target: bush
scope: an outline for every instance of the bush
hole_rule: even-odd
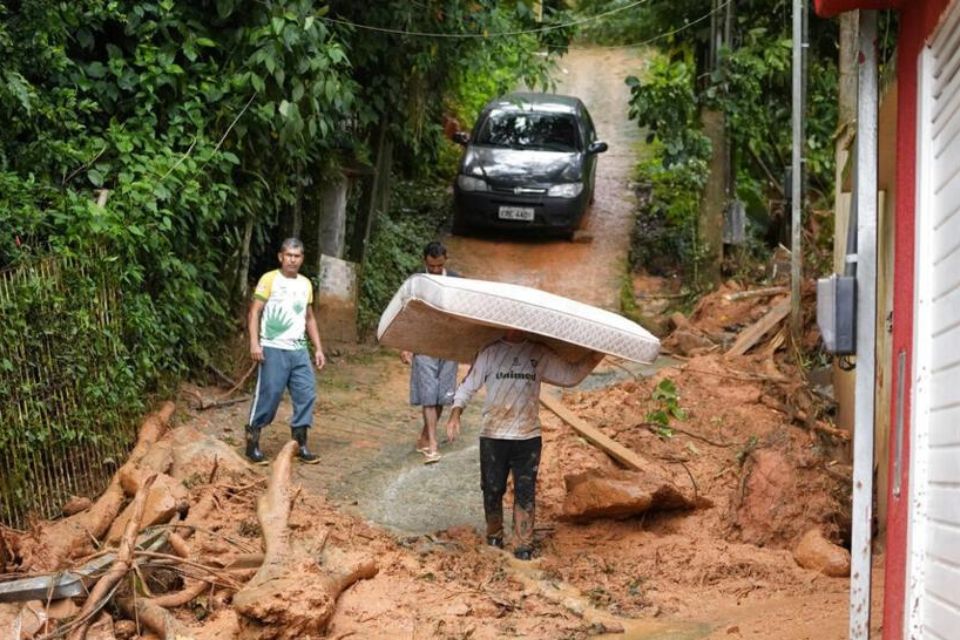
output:
[[[425,244],[434,239],[448,217],[451,206],[451,195],[446,187],[439,187],[432,181],[422,182],[398,182],[395,186],[391,210],[378,218],[377,225],[373,230],[362,267],[358,320],[361,333],[365,333],[375,328],[380,315],[401,283],[422,265],[422,251]]]
[[[652,144],[652,156],[638,166],[638,178],[650,187],[645,208],[639,214],[632,244],[630,261],[632,267],[642,266],[655,273],[681,270],[684,265],[695,267],[700,259],[697,238],[697,225],[701,195],[708,174],[709,140],[700,130],[698,101],[694,91],[693,66],[686,60],[671,61],[664,56],[656,56],[651,63],[649,78],[643,81],[631,76],[626,81],[631,88],[630,117],[636,120],[639,126],[649,128],[648,143]]]

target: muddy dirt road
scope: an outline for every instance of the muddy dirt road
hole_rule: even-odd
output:
[[[628,89],[623,79],[628,75],[638,73],[642,60],[632,51],[604,49],[574,49],[561,61],[557,79],[557,92],[578,96],[583,99],[595,122],[599,138],[609,143],[609,150],[599,157],[595,202],[585,221],[584,230],[592,240],[588,242],[546,241],[451,237],[447,238],[451,266],[469,277],[510,282],[539,288],[608,309],[618,309],[620,285],[624,272],[635,205],[630,179],[641,140],[641,130],[627,116]]]

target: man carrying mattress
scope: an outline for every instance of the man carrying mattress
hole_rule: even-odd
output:
[[[502,549],[504,532],[502,503],[509,473],[513,473],[514,489],[514,554],[518,559],[527,560],[532,559],[536,482],[542,444],[539,416],[539,399],[541,382],[570,387],[577,383],[603,359],[603,354],[594,352],[575,363],[566,362],[543,344],[529,340],[524,332],[511,329],[499,340],[482,349],[477,356],[468,374],[455,394],[452,411],[446,425],[448,439],[453,440],[460,434],[462,410],[480,387],[486,385],[487,392],[482,414],[482,426],[480,437],[481,485],[484,503],[487,543]]]
[[[411,365],[410,382],[410,405],[422,407],[423,427],[416,443],[416,450],[425,456],[425,465],[440,461],[436,431],[444,406],[452,404],[456,386],[457,362],[404,351],[400,355],[403,363]],[[434,241],[427,244],[423,251],[423,273],[459,278],[459,274],[446,270],[447,250],[442,243]]]

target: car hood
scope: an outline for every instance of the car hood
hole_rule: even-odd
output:
[[[468,146],[461,165],[461,172],[466,175],[482,178],[495,185],[545,184],[549,185],[563,183],[576,182],[582,180],[582,155],[577,152],[564,152],[472,146]]]

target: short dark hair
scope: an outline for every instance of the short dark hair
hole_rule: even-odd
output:
[[[298,238],[294,237],[287,237],[282,243],[279,250],[281,253],[287,250],[298,250],[302,252],[304,251],[304,245],[302,241]]]
[[[423,258],[432,257],[432,258],[447,257],[447,249],[440,241],[432,241],[425,246],[423,252]]]

